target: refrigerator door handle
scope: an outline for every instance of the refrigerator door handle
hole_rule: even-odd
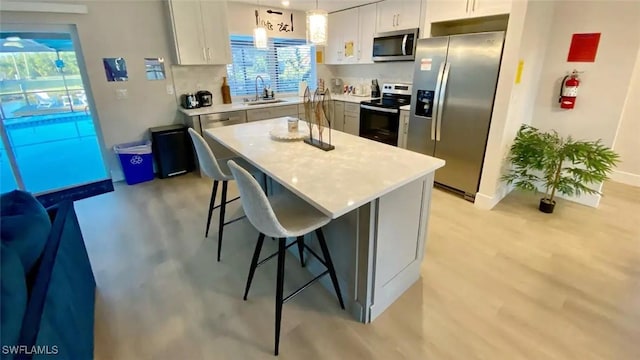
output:
[[[402,55],[407,55],[406,47],[407,45],[408,34],[405,34],[403,38],[402,45]]]
[[[431,126],[431,140],[436,140],[436,124],[439,111],[439,101],[440,93],[444,71],[445,65],[446,63],[442,62],[439,68],[436,85],[433,103],[432,119]]]
[[[446,96],[446,92],[448,81],[449,74],[450,70],[450,63],[446,63],[443,77],[442,84],[438,100],[438,111],[435,123],[436,123],[436,131],[435,140],[440,142],[441,132],[442,118],[444,102]]]

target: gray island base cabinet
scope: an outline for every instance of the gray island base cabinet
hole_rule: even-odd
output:
[[[290,191],[333,219],[324,229],[347,308],[356,319],[364,323],[373,321],[412,285],[419,279],[426,239],[434,172],[445,164],[443,160],[336,131],[333,135],[334,151],[325,152],[300,142],[284,142],[271,140],[269,131],[276,127],[286,128],[286,117],[269,120],[204,130],[205,135],[218,142],[245,159],[271,178],[270,192]],[[308,257],[307,269],[316,275],[325,270],[314,258]],[[318,253],[317,241],[308,235],[307,243]],[[330,281],[327,277],[321,283],[333,293]]]

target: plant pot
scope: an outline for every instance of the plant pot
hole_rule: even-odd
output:
[[[545,198],[541,198],[543,199],[540,199],[539,209],[541,212],[550,214],[553,213],[556,202]]]

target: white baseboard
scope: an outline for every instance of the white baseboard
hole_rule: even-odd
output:
[[[640,175],[617,170],[612,172],[611,176],[611,180],[617,182],[633,186],[640,187]]]
[[[497,193],[492,196],[480,193],[481,192],[476,193],[474,204],[475,207],[482,210],[490,210],[494,207],[505,197],[514,189],[508,186],[502,186],[498,189]]]
[[[601,195],[597,194],[584,194],[577,197],[571,197],[559,194],[556,194],[557,197],[584,205],[592,207],[597,208],[601,199]]]

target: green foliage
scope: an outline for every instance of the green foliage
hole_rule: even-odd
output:
[[[556,192],[569,196],[599,193],[586,185],[602,182],[607,179],[610,172],[618,161],[619,157],[615,152],[602,144],[601,140],[593,141],[577,141],[569,137],[563,138],[556,132],[542,132],[535,128],[527,125],[522,125],[511,148],[508,159],[513,165],[511,171],[501,178],[519,189],[536,192],[541,187],[545,188],[545,199],[553,200]]]

